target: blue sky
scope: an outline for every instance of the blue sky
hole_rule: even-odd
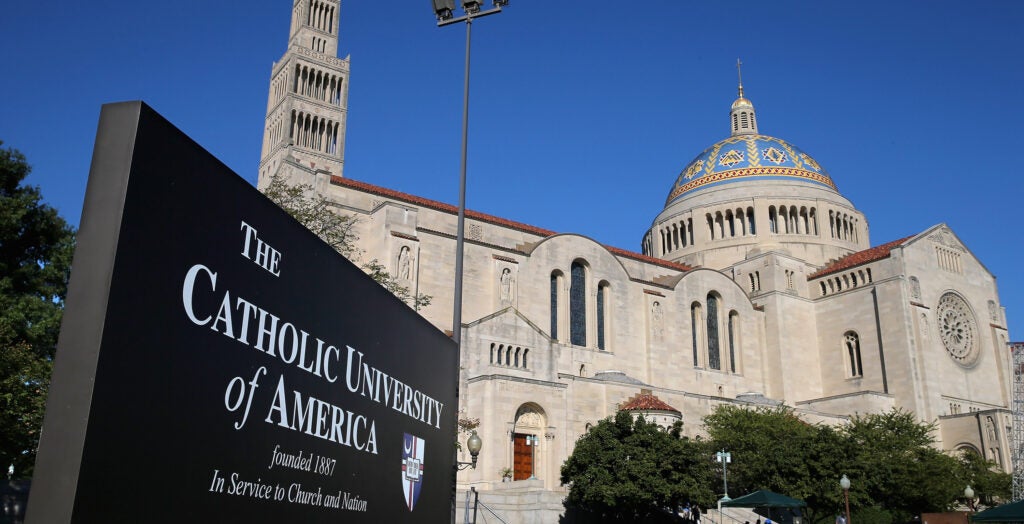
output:
[[[582,233],[603,243],[636,251],[679,171],[702,150],[728,134],[727,111],[736,94],[735,60],[742,57],[745,91],[757,108],[760,132],[788,140],[816,158],[831,175],[842,193],[867,215],[873,246],[946,222],[996,276],[1014,340],[1024,328],[1024,233],[1017,215],[1024,188],[1020,167],[1021,88],[1024,84],[1024,2],[691,2],[682,0],[562,2],[514,0],[505,12],[474,24],[468,199],[469,208],[557,231]],[[255,182],[271,64],[285,51],[290,9],[286,0],[145,2],[141,1],[11,2],[0,19],[0,42],[6,70],[0,85],[0,141],[25,153],[35,170],[29,179],[70,222],[78,224],[99,110],[102,103],[142,98],[246,179]],[[345,176],[452,204],[457,200],[465,32],[462,26],[436,28],[428,0],[386,2],[347,0],[341,5],[341,54],[352,56]]]

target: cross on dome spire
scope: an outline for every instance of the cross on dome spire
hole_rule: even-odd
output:
[[[739,98],[743,98],[744,96],[742,81],[742,74],[741,69],[742,63],[738,57],[736,65],[738,74],[738,94]]]
[[[738,58],[736,64],[738,76],[738,98],[733,102],[730,113],[731,134],[734,136],[739,135],[754,135],[758,134],[755,113],[753,105],[744,95],[744,90],[742,82],[741,60]]]

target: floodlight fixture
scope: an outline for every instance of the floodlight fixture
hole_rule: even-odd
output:
[[[453,16],[453,11],[455,7],[454,0],[432,0],[433,4],[433,8],[438,20],[443,21],[451,19]]]

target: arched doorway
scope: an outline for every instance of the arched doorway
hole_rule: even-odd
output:
[[[532,403],[527,403],[520,406],[516,413],[511,436],[512,450],[513,480],[523,480],[541,478],[540,457],[540,446],[544,439],[546,424],[546,416],[544,411],[539,405]]]

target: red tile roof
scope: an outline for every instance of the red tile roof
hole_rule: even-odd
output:
[[[348,178],[332,175],[330,180],[331,184],[349,187],[369,193],[457,215],[458,211],[456,206],[397,191]],[[522,231],[543,237],[554,236],[557,232],[467,209],[465,213],[466,217],[499,225]],[[681,271],[691,271],[692,267],[652,257],[611,246],[603,246],[611,253],[644,262]]]
[[[661,400],[654,395],[649,393],[639,393],[620,406],[619,410],[628,411],[645,411],[656,410],[680,413],[679,411]]]
[[[913,235],[903,238],[845,256],[826,266],[814,273],[808,276],[808,280],[834,273],[850,268],[889,257],[892,249],[899,246],[906,241],[914,237]]]

